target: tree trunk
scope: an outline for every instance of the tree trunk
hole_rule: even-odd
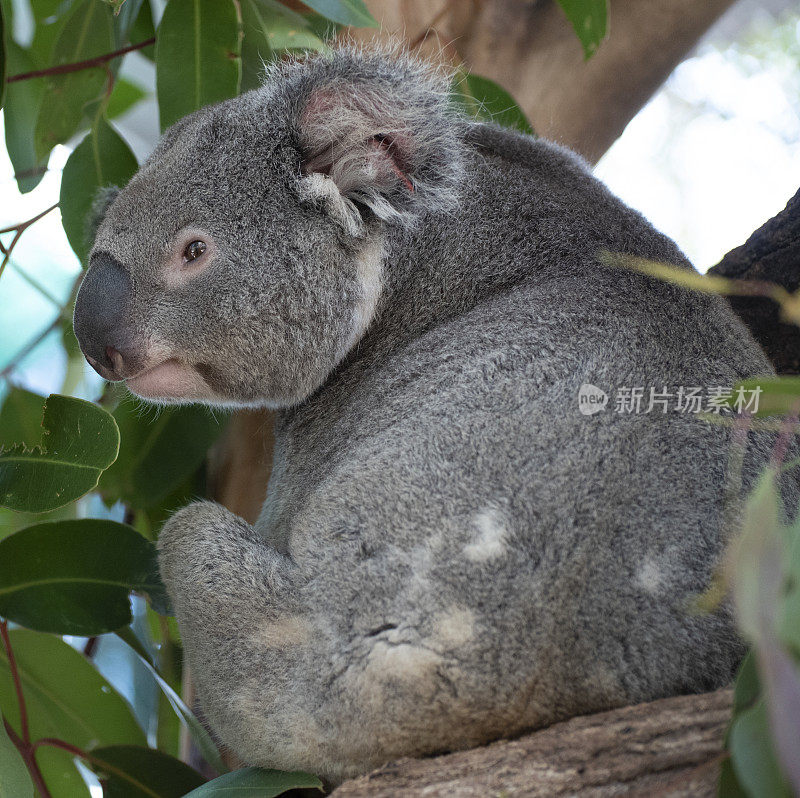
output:
[[[589,61],[584,60],[582,47],[565,15],[554,0],[410,0],[367,0],[367,5],[382,26],[382,36],[418,40],[432,24],[434,35],[428,37],[424,52],[463,62],[475,73],[493,79],[511,93],[527,115],[536,133],[572,148],[594,164],[723,11],[732,5],[732,0],[611,0],[608,24],[609,35]],[[364,40],[375,36],[368,28],[357,32]]]
[[[347,781],[332,793],[332,798],[424,798],[483,798],[487,796],[557,796],[578,794],[595,798],[620,795],[713,797],[722,753],[722,740],[731,712],[731,690],[722,690],[709,694],[671,698],[569,720],[518,739],[428,759],[404,759],[355,780]]]
[[[728,253],[720,263],[710,269],[709,273],[737,279],[756,280],[777,283],[793,293],[800,288],[800,191],[798,191],[783,211],[754,232],[744,244]],[[769,357],[779,374],[800,374],[800,327],[780,320],[778,304],[767,298],[738,296],[729,298],[732,307],[743,320]]]

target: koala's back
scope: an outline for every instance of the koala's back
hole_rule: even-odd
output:
[[[469,190],[459,215],[432,219],[418,232],[389,246],[386,270],[404,261],[406,278],[387,288],[391,299],[364,340],[315,397],[279,418],[275,469],[259,527],[268,541],[289,554],[305,575],[302,604],[312,608],[325,640],[313,653],[338,675],[328,688],[344,701],[357,683],[359,696],[371,695],[392,726],[383,745],[375,720],[364,720],[365,704],[354,704],[350,744],[362,725],[384,756],[408,752],[434,735],[443,747],[463,747],[575,714],[670,694],[709,689],[729,681],[742,653],[727,606],[707,615],[693,612],[692,601],[707,588],[725,542],[723,516],[731,430],[678,412],[625,415],[610,407],[588,418],[578,411],[578,388],[588,382],[611,393],[619,387],[729,386],[746,375],[770,373],[769,363],[722,301],[597,264],[596,251],[605,248],[687,265],[674,244],[614,198],[571,157],[552,147],[485,129],[477,131]],[[751,434],[744,472],[748,484],[769,456],[771,440]],[[422,702],[438,708],[435,717],[412,721],[402,709]],[[318,722],[341,722],[340,703],[312,708]]]

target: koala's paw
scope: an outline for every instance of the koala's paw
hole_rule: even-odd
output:
[[[158,540],[159,560],[162,577],[171,595],[204,589],[213,591],[214,587],[229,581],[236,564],[246,562],[250,551],[260,544],[257,534],[246,522],[220,505],[213,502],[204,501],[192,503],[175,514],[165,523]]]

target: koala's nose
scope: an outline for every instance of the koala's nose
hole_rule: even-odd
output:
[[[123,355],[126,334],[128,310],[131,296],[131,280],[125,268],[110,254],[96,251],[92,258],[90,266],[82,282],[76,300],[73,324],[75,333],[83,353],[90,365],[103,377],[110,380],[122,380],[125,375],[125,365]]]

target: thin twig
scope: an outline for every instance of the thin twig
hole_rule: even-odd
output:
[[[112,52],[86,60],[60,65],[10,76],[5,81],[10,83],[40,77],[66,74],[104,65],[109,61],[126,54],[149,46],[155,43],[155,36],[141,42],[124,47]]]
[[[15,232],[14,236],[11,241],[7,246],[0,244],[0,251],[3,255],[3,259],[0,263],[0,278],[10,260],[11,255],[14,249],[25,230],[58,207],[58,202],[30,219],[9,227],[0,230],[0,234]]]
[[[24,230],[54,210],[58,207],[58,203],[55,203],[43,211],[31,218],[23,222],[1,229],[0,230],[0,234],[3,234],[15,231]]]

